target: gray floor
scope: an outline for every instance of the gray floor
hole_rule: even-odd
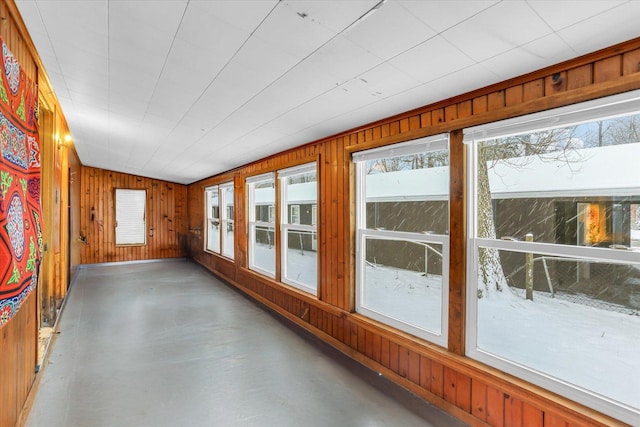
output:
[[[27,422],[27,426],[332,426],[460,426],[464,424],[403,390],[373,372],[354,362],[299,328],[263,309],[188,260],[85,268],[81,270],[68,299],[43,377]]]

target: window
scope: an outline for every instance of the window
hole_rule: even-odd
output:
[[[293,224],[300,224],[300,205],[290,205],[290,223]]]
[[[115,235],[116,245],[146,245],[146,190],[115,189],[115,200],[116,220]]]
[[[222,255],[223,255],[233,260],[234,257],[234,191],[233,182],[221,185],[220,186],[221,203],[224,207],[223,214],[221,221],[222,231]]]
[[[640,134],[640,93],[636,92],[467,130],[464,138],[469,146],[469,222],[467,352],[472,357],[632,424],[640,417],[640,359],[637,354],[640,332],[640,250],[637,239],[637,207],[640,202]]]
[[[275,181],[273,172],[263,175],[252,177],[247,179],[248,194],[249,200],[249,268],[273,278],[275,278]]]
[[[206,230],[206,250],[211,252],[220,253],[220,222],[219,198],[220,200],[218,186],[210,187],[205,190],[206,196],[207,225]]]
[[[281,205],[283,210],[281,217],[281,240],[282,244],[281,259],[281,281],[313,294],[317,294],[317,228],[315,222],[315,218],[317,199],[317,181],[316,164],[312,163],[279,171],[278,176],[280,180]]]
[[[356,308],[359,313],[444,346],[447,342],[449,231],[449,166],[448,135],[437,136],[352,154],[357,173],[356,194],[357,198],[356,275],[357,287]]]
[[[234,259],[234,195],[233,182],[227,183],[206,188],[205,192],[206,206],[206,228],[205,250],[220,254],[230,259]],[[223,209],[219,209],[222,205]]]

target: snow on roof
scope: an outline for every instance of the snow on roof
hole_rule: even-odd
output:
[[[498,161],[489,171],[490,187],[494,198],[550,196],[571,196],[586,195],[591,196],[640,195],[640,143],[628,144],[572,150],[564,158],[555,153],[524,157],[510,164]]]
[[[496,162],[488,170],[492,198],[512,198],[591,195],[640,195],[640,143],[629,144],[572,150],[563,157],[557,153],[549,153]],[[368,175],[366,179],[367,201],[426,200],[446,200],[448,196],[449,179],[447,166],[427,169],[405,170],[381,174]]]
[[[508,162],[499,161],[489,167],[489,180],[493,198],[508,198],[595,195],[609,196],[618,195],[640,195],[640,143],[628,144],[572,150],[563,157],[555,153],[549,153],[512,159]],[[367,201],[400,201],[447,200],[449,185],[449,167],[435,167],[425,169],[405,170],[367,175],[366,180]],[[315,182],[289,185],[288,203],[311,203],[317,201],[317,186]],[[256,204],[274,204],[275,196],[274,188],[256,189]]]
[[[449,167],[433,167],[435,168],[405,170],[368,175],[366,176],[366,197],[367,201],[378,201],[378,202],[403,200],[408,201],[437,200],[447,200],[449,191]]]
[[[302,204],[317,203],[317,182],[309,182],[305,183],[301,183],[288,185],[288,192],[287,196],[289,203],[298,204]],[[257,205],[271,205],[275,204],[275,189],[271,187],[269,188],[264,188],[256,189],[255,194],[255,201]]]

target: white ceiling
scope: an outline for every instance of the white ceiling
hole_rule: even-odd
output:
[[[640,1],[487,0],[483,1],[389,0],[362,19],[380,0],[321,1],[297,0],[15,0],[49,76],[71,130],[77,152],[84,165],[187,184],[304,143],[447,98],[640,36]]]

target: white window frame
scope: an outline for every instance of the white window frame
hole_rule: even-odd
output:
[[[226,194],[226,190],[230,188],[233,190],[233,182],[226,182],[221,184],[210,186],[205,188],[205,230],[204,249],[206,252],[218,254],[230,259],[234,259],[234,252],[230,252],[226,251],[226,230],[229,225],[233,227],[234,223],[233,219],[229,219],[227,209],[228,203]],[[218,250],[209,247],[209,226],[212,221],[218,222],[219,232]],[[212,216],[211,208],[209,205],[209,195],[213,192],[217,193],[218,197],[218,218]],[[231,200],[232,207],[234,201]]]
[[[234,181],[225,183],[219,185],[220,215],[221,216],[220,221],[221,226],[220,230],[221,240],[220,247],[221,245],[221,254],[227,258],[234,259],[235,249],[235,203],[234,198],[235,196]],[[234,231],[233,236],[233,242],[231,243],[232,251],[230,252],[226,250],[227,246],[226,230],[230,227],[232,227]],[[234,218],[230,218],[228,210],[229,205],[234,209]],[[231,201],[227,196],[227,192],[230,188],[232,194]]]
[[[352,158],[356,165],[356,311],[371,318],[439,345],[446,347],[448,342],[449,260],[449,235],[429,234],[410,232],[370,229],[366,229],[366,204],[365,189],[366,171],[364,165],[370,160],[444,150],[449,148],[449,134],[441,134],[429,137],[360,152],[353,153]],[[382,239],[442,245],[442,285],[440,331],[430,331],[394,318],[384,313],[366,307],[362,302],[364,298],[365,286],[364,280],[365,276],[366,255],[365,250],[367,238]]]
[[[115,244],[118,246],[139,246],[146,245],[147,226],[146,223],[146,189],[138,189],[116,188],[114,193],[115,207]],[[142,214],[142,219],[137,215],[133,214]]]
[[[218,184],[210,187],[205,188],[205,228],[204,249],[206,252],[220,254],[220,246],[221,242],[219,237],[218,242],[218,250],[209,247],[209,237],[210,231],[209,227],[215,222],[217,222],[219,232],[221,235],[220,208],[220,197]],[[214,217],[212,213],[212,206],[209,205],[210,195],[212,193],[216,193],[218,196],[218,217]]]
[[[275,173],[271,172],[265,174],[249,177],[246,180],[247,189],[249,204],[249,218],[248,225],[249,229],[248,238],[248,263],[250,269],[271,278],[275,278],[275,271],[277,267],[274,259],[274,271],[268,271],[255,264],[255,249],[256,227],[265,227],[273,231],[274,235],[276,230],[275,215],[275,209],[273,221],[261,221],[257,219],[255,214],[256,210],[255,185],[261,182],[271,180],[274,184],[274,203],[273,208],[274,210],[276,201],[275,186]],[[271,219],[271,213],[272,207],[270,204],[269,209],[269,219]],[[272,244],[277,251],[275,240]],[[274,256],[275,258],[275,249]]]
[[[289,222],[287,209],[288,203],[288,196],[286,190],[286,179],[291,176],[312,172],[316,172],[316,199],[313,206],[317,206],[318,182],[318,176],[317,163],[313,162],[277,171],[280,181],[281,225],[280,223],[281,236],[281,281],[302,290],[316,295],[318,279],[316,279],[316,286],[313,287],[308,284],[300,282],[288,277],[287,261],[288,255],[288,231],[295,231],[310,234],[317,239],[317,225],[312,225],[300,224],[300,216],[298,216],[298,223]],[[316,251],[316,265],[318,268],[318,262],[319,258]],[[300,205],[291,205],[296,206],[300,209]]]
[[[477,197],[477,143],[487,140],[564,127],[626,115],[635,111],[640,112],[640,91],[634,91],[521,117],[474,127],[464,130],[464,141],[467,146],[468,179],[467,186],[468,203],[467,228],[468,232],[467,253],[467,289],[466,352],[468,356],[588,406],[622,421],[634,424],[640,416],[640,412],[620,403],[552,376],[478,348],[477,337],[478,300],[477,296],[478,280],[478,248],[491,248],[508,251],[575,258],[582,258],[610,263],[640,263],[640,252],[581,246],[481,238],[477,237],[478,202]]]

